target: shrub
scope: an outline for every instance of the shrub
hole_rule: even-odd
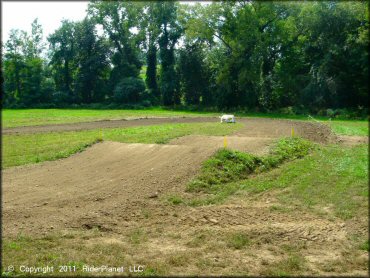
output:
[[[330,118],[334,116],[335,113],[334,110],[330,109],[327,109],[326,112],[326,116],[330,117]]]
[[[295,115],[295,112],[292,106],[287,106],[289,107],[284,107],[279,109],[279,112],[286,115]]]
[[[300,158],[308,154],[313,144],[301,138],[294,137],[292,138],[286,138],[279,140],[273,149],[271,150],[269,155],[261,157],[246,153],[227,149],[221,149],[212,157],[203,163],[201,174],[189,183],[187,189],[188,191],[205,192],[210,192],[218,186],[227,183],[247,178],[251,173],[264,171],[277,166],[286,160],[290,160]]]
[[[114,99],[116,102],[123,103],[138,103],[141,99],[143,92],[144,94],[145,88],[145,84],[143,80],[139,78],[129,77],[121,80],[116,86],[114,90]]]

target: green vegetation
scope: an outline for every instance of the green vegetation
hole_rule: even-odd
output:
[[[246,246],[250,245],[250,241],[247,235],[246,235],[242,233],[236,233],[228,237],[228,246],[235,249],[241,249],[245,247]]]
[[[306,261],[302,255],[298,253],[293,253],[295,254],[290,254],[285,258],[279,261],[274,263],[265,271],[265,275],[269,276],[273,276],[284,277],[292,275],[301,271],[304,270]]]
[[[185,204],[194,206],[212,204],[222,202],[231,195],[244,192],[251,194],[258,194],[267,190],[284,189],[284,193],[279,193],[278,198],[282,205],[270,208],[289,213],[289,207],[296,205],[306,208],[321,214],[326,212],[316,207],[328,207],[333,210],[334,215],[343,219],[350,219],[360,211],[364,210],[368,196],[368,146],[364,144],[353,147],[346,147],[334,145],[312,147],[310,143],[301,139],[294,138],[280,140],[269,156],[259,157],[245,153],[223,149],[218,152],[211,158],[204,162],[200,175],[188,184],[187,192],[201,192],[205,193],[189,199],[183,199],[179,196],[171,196],[172,204]],[[287,163],[281,164],[284,160],[292,160],[296,158],[302,158]],[[260,173],[257,175],[250,175],[254,173]],[[309,150],[313,150],[308,156]],[[264,171],[271,168],[271,171]]]
[[[2,111],[3,123],[3,128],[7,128],[23,126],[46,125],[72,123],[86,122],[104,120],[115,120],[133,117],[180,117],[184,116],[187,117],[218,116],[220,113],[179,110],[172,110],[161,108],[149,108],[136,110],[131,109],[107,110],[81,109],[5,109]],[[368,121],[340,120],[334,120],[330,121],[325,117],[314,117],[322,123],[327,124],[332,128],[334,132],[340,135],[352,135],[367,136],[369,132],[369,126]],[[280,118],[285,119],[306,120],[310,120],[307,116],[299,115],[292,115],[272,113],[245,113],[241,112],[236,114],[237,116],[248,117]]]
[[[242,126],[240,124],[230,125],[221,125],[218,123],[199,123],[194,124],[171,124],[139,127],[120,129],[122,128],[96,130],[92,130],[73,132],[57,132],[37,134],[15,135],[3,135],[3,168],[57,159],[67,157],[101,140],[108,140],[129,143],[165,143],[174,138],[191,134],[204,135],[226,135],[232,133]]]
[[[368,251],[369,253],[370,249],[369,244],[369,240],[367,240],[361,244],[360,247],[361,250]]]
[[[201,112],[179,111],[172,111],[167,109],[157,108],[151,108],[153,109],[137,110],[105,110],[83,109],[4,109],[2,112],[3,128],[22,126],[44,125],[57,124],[70,123],[85,122],[103,120],[115,120],[133,117],[157,117],[196,116],[211,116],[216,114]]]
[[[369,134],[369,122],[367,121],[329,121],[331,122],[326,122],[332,129],[335,133],[342,135],[351,135],[351,136],[355,135],[364,136],[368,136]]]
[[[252,179],[246,180],[238,184],[239,189],[253,193],[257,193],[268,190],[287,188],[284,192],[279,194],[279,200],[284,204],[292,205],[294,204],[315,210],[315,205],[332,207],[335,215],[344,219],[352,218],[360,209],[365,207],[368,196],[368,151],[366,145],[361,145],[351,148],[333,145],[331,146],[316,148],[312,154],[294,162],[285,164],[278,168],[266,173],[259,175]]]
[[[214,156],[203,163],[201,174],[189,184],[187,189],[188,191],[205,192],[209,193],[219,191],[220,187],[224,187],[226,182],[227,183],[240,180],[247,178],[252,173],[264,171],[277,166],[286,160],[290,160],[303,157],[308,154],[309,150],[312,148],[312,144],[309,142],[300,138],[286,138],[278,141],[277,143],[268,156],[261,157],[237,151],[225,149],[219,150]]]
[[[43,107],[69,107],[85,105],[108,105],[126,107],[148,107],[158,105],[171,107],[185,105],[197,108],[242,109],[265,112],[274,111],[304,114],[311,113],[333,117],[347,113],[352,118],[363,118],[367,116],[368,90],[368,5],[365,1],[273,2],[251,1],[247,4],[237,1],[215,1],[210,4],[190,5],[186,2],[172,1],[91,1],[86,12],[86,17],[79,21],[63,20],[56,30],[47,37],[48,44],[43,44],[43,29],[37,19],[32,23],[31,32],[13,29],[4,45],[3,69],[4,89],[3,105],[10,108]],[[101,32],[97,32],[97,25],[101,26]]]
[[[135,245],[137,245],[145,242],[146,240],[147,242],[147,236],[143,230],[141,229],[135,229],[135,230],[131,232],[129,236],[130,238],[130,242]]]

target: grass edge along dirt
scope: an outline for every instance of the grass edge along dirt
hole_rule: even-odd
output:
[[[3,135],[2,167],[4,168],[55,160],[68,157],[84,150],[88,147],[98,142],[105,140],[126,143],[134,143],[163,144],[175,138],[191,134],[198,135],[212,135],[219,136],[228,135],[238,130],[242,125],[237,123],[232,125],[222,125],[218,123],[184,123],[180,124],[164,124],[160,125],[125,128],[102,129],[79,131],[56,132],[33,134]]]
[[[117,109],[113,110],[107,109],[98,110],[94,109],[3,109],[2,114],[3,128],[8,128],[24,126],[67,124],[106,120],[114,120],[131,118],[150,117],[187,117],[218,116],[223,113],[221,112],[194,111],[165,109],[158,107],[154,107],[143,109]],[[331,120],[330,118],[317,116],[313,117],[306,115],[293,115],[277,113],[255,113],[235,112],[234,114],[238,117],[288,119],[302,121],[316,121],[330,126],[335,133],[341,135],[354,135],[367,136],[369,132],[368,120],[353,120],[340,118]]]
[[[299,209],[312,211],[317,214],[331,218],[334,216],[344,220],[352,219],[356,215],[367,213],[368,207],[368,145],[364,144],[348,147],[333,144],[324,146],[310,143],[309,152],[298,152],[299,155],[291,157],[272,167],[268,170],[255,166],[256,171],[243,174],[233,178],[229,182],[209,184],[199,183],[199,177],[210,172],[209,168],[189,184],[186,190],[194,196],[183,198],[179,196],[168,196],[167,201],[173,205],[183,204],[192,206],[209,205],[221,203],[232,195],[244,195],[249,196],[261,194],[268,191],[277,190],[275,194],[278,202],[276,206],[272,206],[271,209],[278,209],[282,212]],[[253,161],[253,156],[241,154],[245,157],[247,162]],[[212,167],[214,171],[222,172],[222,169]],[[213,181],[212,176],[206,178]]]
[[[228,186],[235,182],[246,179],[252,174],[255,174],[269,170],[278,166],[285,161],[301,158],[308,154],[315,145],[309,141],[298,137],[287,137],[278,140],[267,156],[259,156],[239,151],[224,148],[219,150],[210,158],[203,162],[201,170],[199,175],[188,183],[186,190],[187,192],[212,194],[214,198],[198,199],[194,199],[190,201],[185,201],[177,196],[169,196],[168,201],[173,204],[178,204],[185,203],[191,205],[203,205],[215,203],[236,191],[238,187]]]

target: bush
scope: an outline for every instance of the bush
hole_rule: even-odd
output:
[[[241,180],[246,178],[252,173],[264,171],[277,166],[287,160],[297,159],[307,155],[312,147],[312,143],[300,138],[294,137],[292,138],[286,138],[279,140],[275,146],[271,151],[269,155],[261,157],[246,153],[227,149],[221,149],[212,157],[203,163],[201,174],[195,179],[189,183],[187,189],[188,191],[205,192],[209,193],[217,189],[217,187],[233,181]]]
[[[126,78],[125,78],[117,84],[114,90],[114,100],[119,103],[137,103],[141,101],[143,93],[145,92],[145,84],[143,80],[139,78],[130,77]]]
[[[327,109],[326,112],[326,116],[330,117],[330,118],[334,116],[334,110],[330,109]]]
[[[68,92],[62,91],[57,91],[52,94],[52,96],[53,102],[58,106],[63,106],[67,104],[69,100],[69,97]]]
[[[294,110],[292,106],[287,106],[289,107],[284,107],[279,109],[279,113],[287,115],[295,115],[295,114]]]

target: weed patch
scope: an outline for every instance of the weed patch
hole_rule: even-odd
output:
[[[187,188],[187,191],[194,192],[200,192],[213,193],[219,191],[221,185],[226,186],[227,183],[233,182],[245,179],[251,174],[261,172],[275,167],[287,160],[291,160],[301,158],[309,153],[310,149],[314,146],[310,142],[300,138],[285,138],[278,141],[274,148],[271,150],[270,154],[264,157],[261,157],[246,153],[227,149],[221,149],[212,157],[203,163],[201,174],[197,178],[190,182]],[[233,186],[231,185],[229,193],[234,192]]]
[[[232,235],[228,238],[228,247],[230,247],[236,249],[241,249],[247,246],[251,243],[249,238],[245,234],[241,233],[237,233]]]

